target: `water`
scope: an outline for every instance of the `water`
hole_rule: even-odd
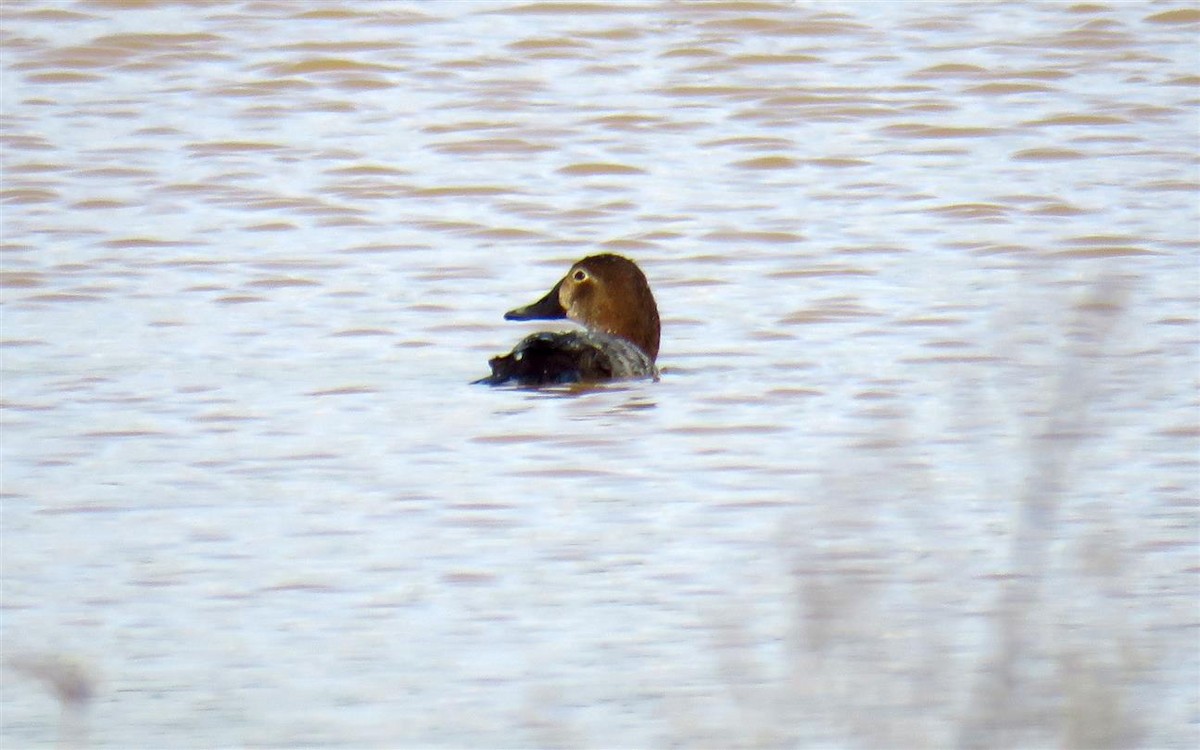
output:
[[[95,2],[4,4],[2,101],[3,649],[2,743],[6,746],[660,747],[1193,746],[1200,740],[1197,355],[1199,13],[1189,4],[655,3],[650,4]],[[576,258],[599,251],[626,253],[646,270],[663,314],[662,381],[544,392],[467,386],[535,324],[505,323],[502,312],[542,295]]]

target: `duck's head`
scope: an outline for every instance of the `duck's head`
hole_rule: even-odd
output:
[[[529,305],[508,311],[505,315],[506,320],[571,319],[590,329],[621,337],[634,343],[655,361],[660,342],[660,320],[656,304],[645,275],[633,261],[615,254],[603,254],[587,257],[575,263],[568,272],[542,299]]]

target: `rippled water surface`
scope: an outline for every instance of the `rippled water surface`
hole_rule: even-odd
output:
[[[163,2],[3,2],[2,27],[3,686],[0,743],[5,747],[666,747],[1194,747],[1200,740],[1200,529],[1198,101],[1200,12],[1193,3],[851,3]],[[466,385],[535,324],[505,323],[502,311],[540,297],[576,258],[605,250],[634,257],[650,277],[663,315],[662,381],[540,391]]]

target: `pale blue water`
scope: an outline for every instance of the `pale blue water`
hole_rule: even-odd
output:
[[[2,379],[2,745],[113,747],[638,747],[1193,746],[1198,739],[1197,472],[1197,17],[1190,5],[654,4],[578,8],[500,3],[152,5],[32,3],[3,9]],[[572,394],[467,387],[536,324],[505,323],[502,312],[543,293],[576,258],[602,250],[633,256],[648,273],[664,317],[661,379]],[[76,728],[37,675],[62,674],[61,659],[94,681],[95,695]],[[1016,629],[1017,696],[988,697],[999,646]],[[1008,607],[1027,579],[1038,583],[1027,609]],[[1031,572],[1027,549],[1047,555]]]

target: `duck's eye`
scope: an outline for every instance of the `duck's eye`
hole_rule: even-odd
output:
[[[588,274],[583,269],[577,269],[573,275],[573,279],[577,282],[583,282],[588,278]]]

